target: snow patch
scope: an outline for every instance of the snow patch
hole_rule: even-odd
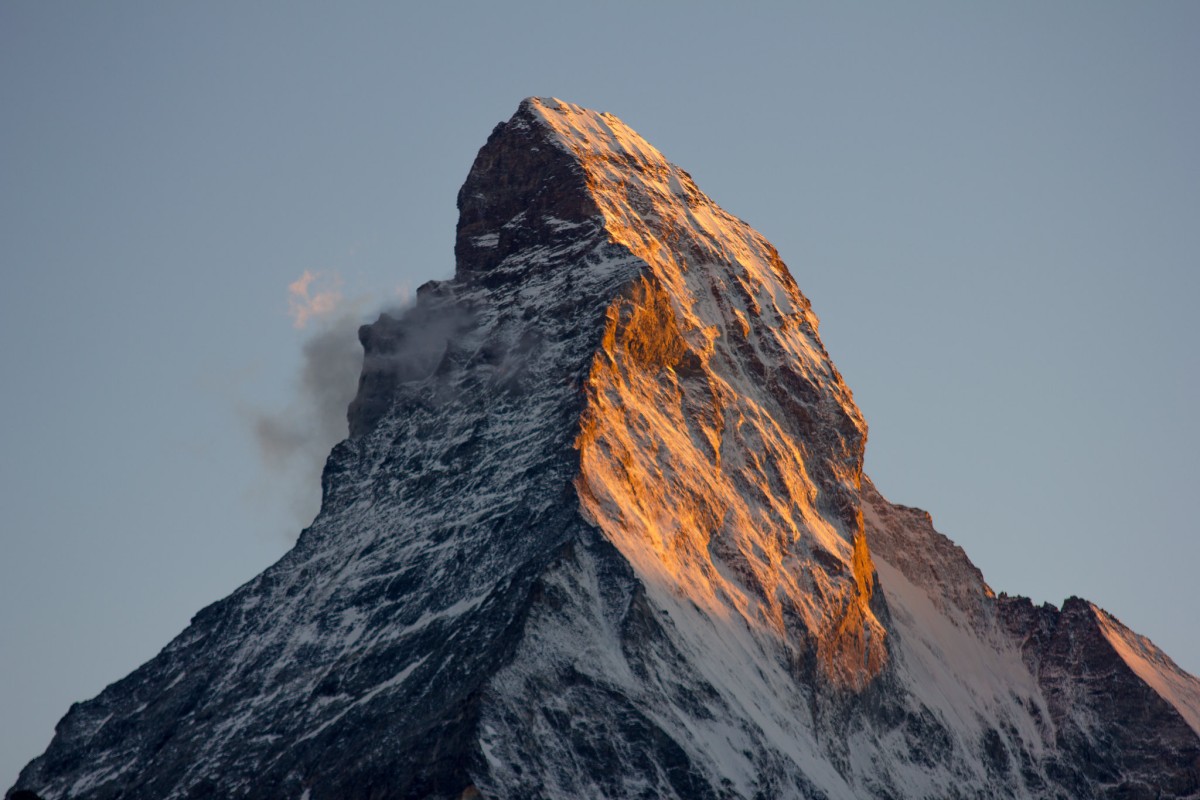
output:
[[[1093,606],[1102,633],[1118,654],[1134,672],[1164,700],[1175,708],[1193,731],[1200,735],[1200,680],[1184,672],[1164,653],[1145,637],[1135,633],[1102,609]]]

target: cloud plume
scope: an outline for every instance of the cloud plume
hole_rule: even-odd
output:
[[[296,329],[305,329],[313,320],[325,320],[345,309],[345,302],[341,290],[341,278],[335,274],[306,270],[299,278],[288,286],[289,313]]]
[[[320,509],[320,475],[331,447],[348,435],[347,408],[354,396],[362,366],[362,349],[356,335],[367,299],[348,300],[341,294],[341,279],[335,274],[306,272],[288,287],[289,311],[296,327],[312,330],[302,345],[302,359],[291,400],[281,410],[252,413],[250,422],[273,496],[282,491],[297,523],[306,526]]]

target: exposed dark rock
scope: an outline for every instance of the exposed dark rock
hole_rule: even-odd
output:
[[[1103,631],[1103,624],[1123,626],[1085,600],[1069,597],[1060,610],[1048,605],[1036,607],[1026,598],[1002,597],[998,604],[999,618],[1021,645],[1024,659],[1037,678],[1047,700],[1060,753],[1055,770],[1066,787],[1080,796],[1137,797],[1188,797],[1200,795],[1200,738],[1175,707],[1138,676]]]

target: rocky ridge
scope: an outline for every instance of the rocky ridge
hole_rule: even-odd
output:
[[[551,99],[529,99],[491,134],[460,192],[455,278],[422,286],[412,309],[363,327],[364,367],[346,441],[334,448],[324,472],[322,512],[283,560],[203,612],[149,663],[66,715],[46,753],[25,768],[15,789],[51,798],[736,797],[1200,797],[1200,683],[1099,608],[1073,598],[1060,610],[993,593],[964,553],[934,530],[927,513],[886,502],[861,471],[867,426],[818,337],[816,316],[771,244],[706,197],[688,176],[616,118]]]

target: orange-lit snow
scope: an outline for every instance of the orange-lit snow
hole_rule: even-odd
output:
[[[1170,658],[1146,638],[1132,631],[1102,609],[1092,605],[1102,633],[1117,653],[1134,672],[1161,697],[1175,708],[1192,729],[1200,735],[1200,687],[1195,678],[1182,671]]]
[[[882,668],[886,658],[883,629],[869,607],[874,571],[860,527],[822,513],[814,470],[828,470],[847,492],[856,492],[861,476],[861,444],[833,441],[834,458],[819,462],[758,377],[745,374],[746,354],[770,371],[792,370],[830,394],[821,398],[848,422],[859,443],[866,432],[862,417],[816,336],[817,319],[771,245],[752,229],[711,202],[687,175],[618,119],[554,100],[533,100],[534,111],[584,167],[588,187],[600,208],[609,236],[647,264],[643,277],[609,308],[602,350],[595,357],[587,385],[588,404],[577,443],[582,461],[577,486],[585,511],[653,587],[688,598],[713,619],[748,625],[803,660],[806,637],[814,637],[818,667],[837,685],[861,688]]]

